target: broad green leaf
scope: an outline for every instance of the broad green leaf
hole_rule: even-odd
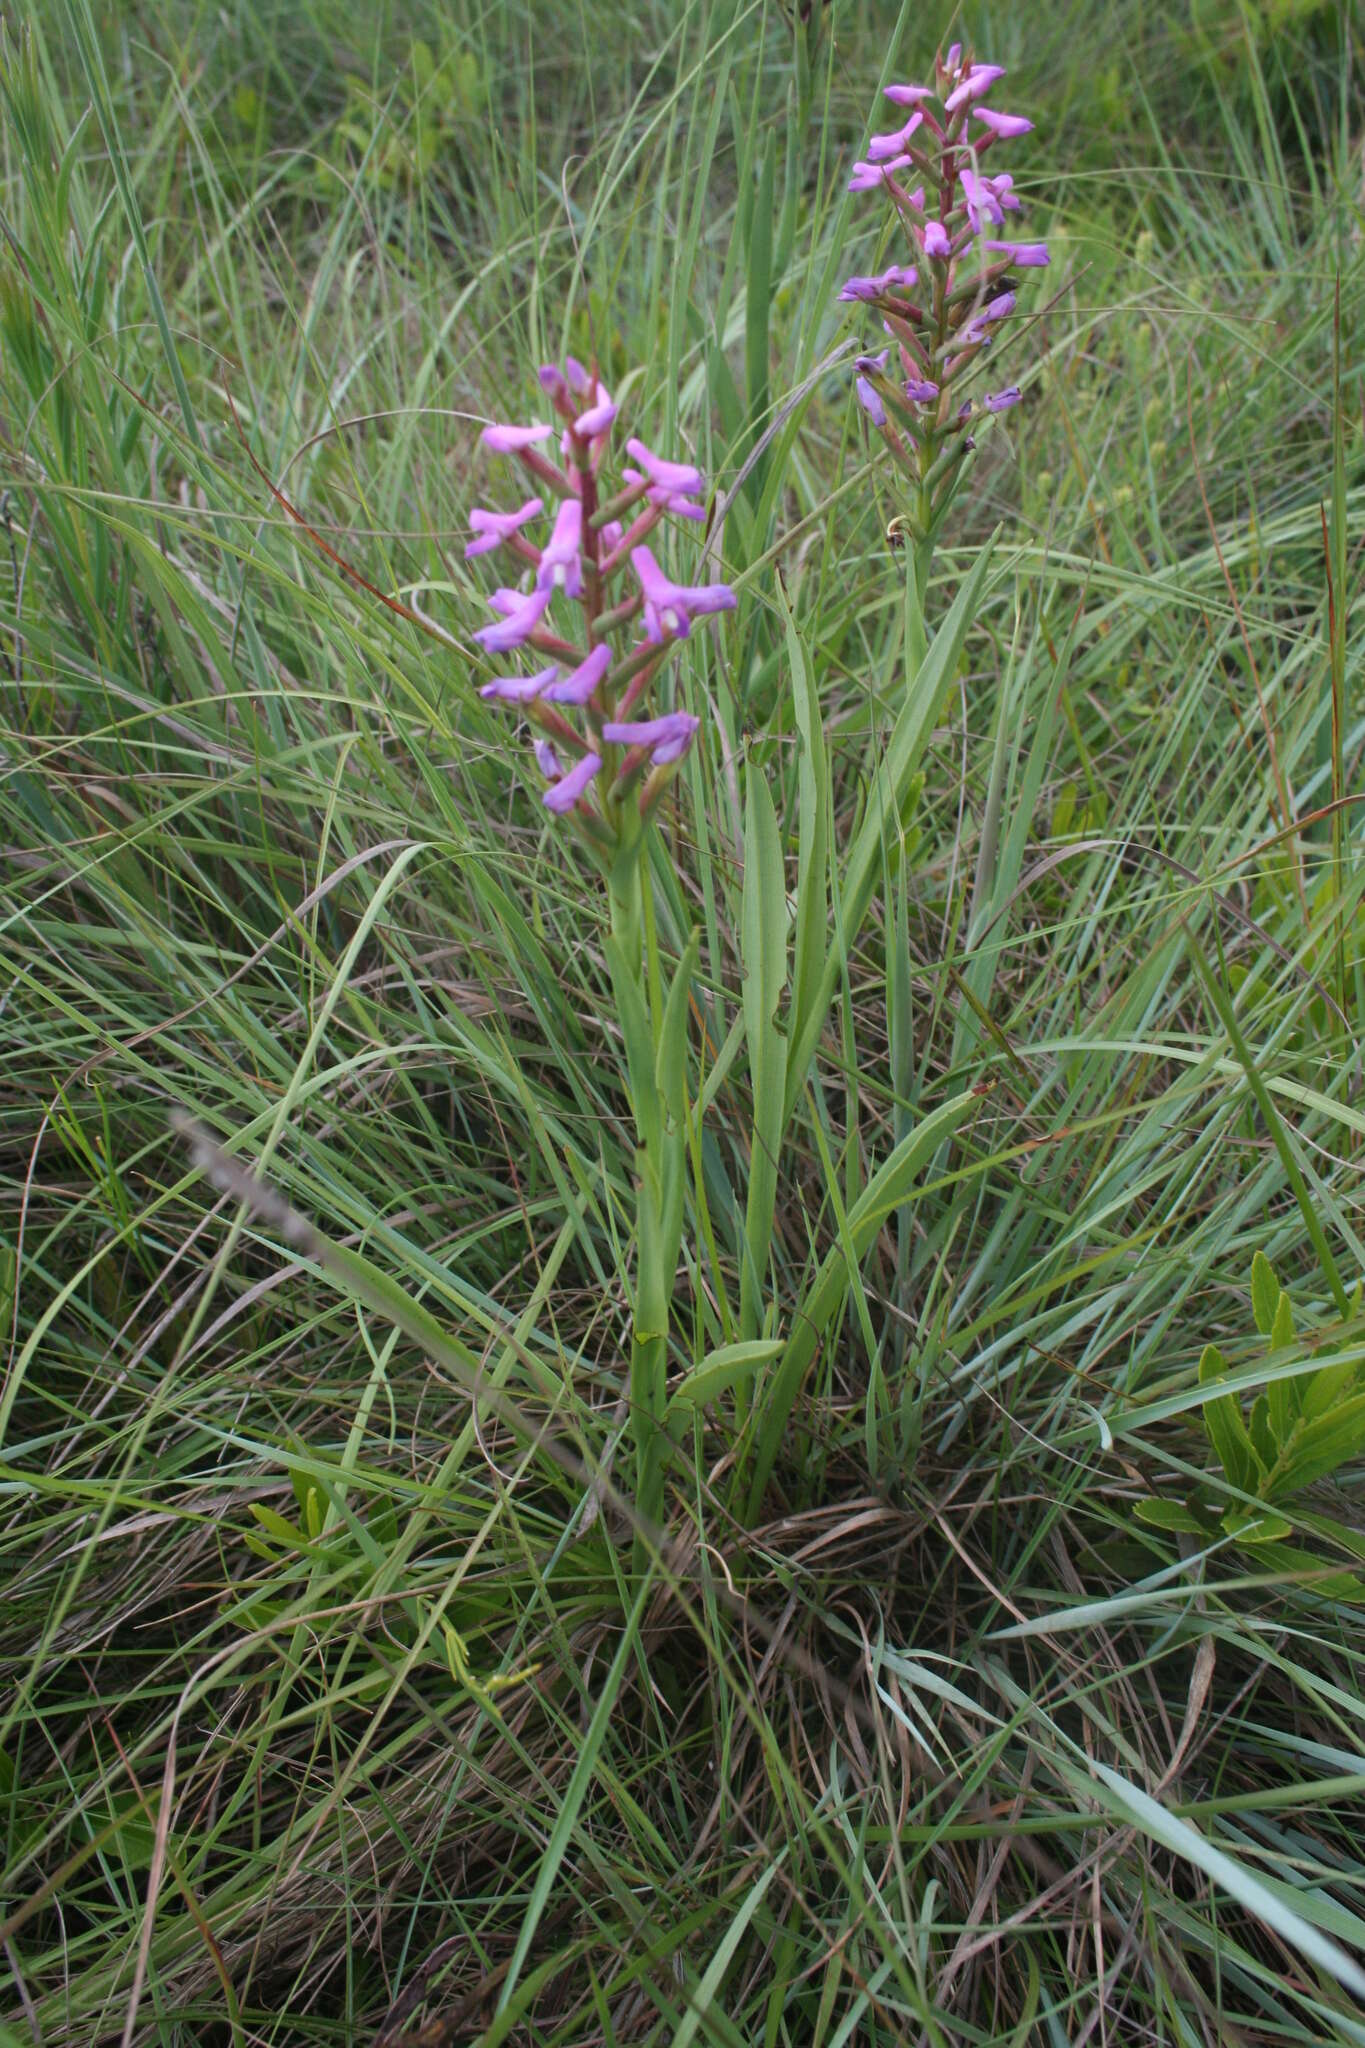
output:
[[[1282,1542],[1292,1534],[1292,1525],[1282,1517],[1266,1512],[1236,1508],[1227,1511],[1223,1518],[1223,1528],[1227,1534],[1246,1544]]]
[[[1188,1533],[1206,1537],[1208,1532],[1204,1524],[1182,1503],[1162,1498],[1145,1498],[1136,1503],[1134,1512],[1138,1520],[1149,1526],[1172,1532]]]
[[[1210,1398],[1203,1405],[1202,1413],[1209,1440],[1222,1465],[1229,1484],[1244,1492],[1254,1492],[1257,1461],[1236,1396],[1228,1394]],[[1226,1375],[1226,1364],[1219,1349],[1210,1343],[1199,1360],[1198,1375],[1202,1387]]]
[[[1341,1403],[1323,1417],[1300,1423],[1294,1435],[1282,1478],[1275,1490],[1277,1494],[1299,1489],[1328,1476],[1365,1453],[1365,1394],[1358,1394]]]
[[[675,1127],[680,1127],[685,1120],[687,1103],[688,1049],[687,1029],[691,998],[691,985],[697,970],[701,934],[694,930],[677,968],[663,1016],[655,1065],[655,1078],[658,1095]]]
[[[775,1019],[787,975],[787,905],[781,843],[767,779],[755,769],[748,779],[741,931],[744,966],[743,1007],[754,1101],[740,1306],[741,1336],[754,1337],[762,1323],[761,1303],[767,1276],[784,1114],[787,1042]]]
[[[1296,1379],[1282,1377],[1270,1382],[1267,1388],[1272,1432],[1281,1444],[1287,1440],[1294,1418],[1301,1406],[1299,1383]],[[1293,1345],[1295,1336],[1291,1303],[1287,1292],[1280,1290],[1269,1338],[1270,1349],[1275,1353]]]
[[[670,1416],[675,1410],[701,1408],[713,1401],[723,1392],[752,1375],[779,1355],[783,1348],[782,1340],[746,1340],[727,1345],[711,1352],[690,1371],[671,1397],[669,1404]]]
[[[1251,1272],[1251,1301],[1255,1323],[1260,1335],[1268,1338],[1273,1327],[1280,1291],[1272,1266],[1264,1253],[1258,1250],[1254,1255]]]

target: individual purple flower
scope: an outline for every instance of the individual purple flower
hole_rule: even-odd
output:
[[[605,641],[590,652],[581,663],[557,681],[552,680],[544,692],[547,701],[570,703],[580,707],[589,703],[611,663],[611,648]]]
[[[675,494],[695,495],[704,492],[704,479],[700,470],[692,465],[675,462],[656,455],[639,439],[633,437],[626,442],[626,450],[635,460],[654,486]]]
[[[565,814],[574,808],[603,766],[599,754],[589,752],[545,791],[542,800],[546,807],[555,813]]]
[[[542,551],[541,561],[537,574],[537,588],[547,592],[560,587],[571,597],[580,596],[582,588],[580,553],[582,530],[582,505],[577,495],[561,500],[550,539]]]
[[[735,608],[737,601],[733,592],[726,584],[688,586],[675,584],[665,575],[647,546],[641,545],[631,549],[630,560],[644,596],[643,616],[647,638],[657,644],[667,637],[688,637],[693,617]]]
[[[539,697],[558,674],[558,665],[553,663],[532,677],[510,676],[496,677],[480,687],[480,697],[510,702],[525,702]]]
[[[476,507],[470,511],[470,523],[474,536],[466,545],[465,558],[470,559],[495,549],[511,538],[521,527],[543,510],[543,501],[538,495],[529,499],[515,511],[503,513]]]
[[[648,748],[653,762],[660,766],[671,764],[681,758],[690,745],[701,722],[693,715],[681,712],[664,715],[652,720],[605,723],[602,728],[602,737],[610,743],[629,747],[638,746]]]
[[[562,402],[567,403],[569,390],[566,378],[555,364],[540,365],[537,373],[540,383],[550,397],[557,403]]]
[[[940,221],[931,218],[919,232],[919,236],[925,255],[932,258],[947,259],[951,253],[951,239],[946,229]]]
[[[1047,266],[1050,261],[1047,243],[1024,244],[1006,241],[986,240],[981,244],[985,249],[1005,254],[1017,265],[1022,268]]]
[[[984,403],[988,411],[995,413],[1006,411],[1021,400],[1020,387],[1014,386],[1005,389],[998,393],[985,393]]]
[[[524,596],[519,593],[497,593],[491,602],[507,614],[498,621],[479,630],[473,636],[490,652],[505,652],[524,643],[535,630],[550,602],[551,588],[536,589]],[[514,609],[498,602],[498,598],[514,598]]]
[[[850,277],[841,288],[839,299],[846,302],[875,302],[893,289],[911,290],[917,281],[917,272],[913,266],[893,266],[879,275]]]
[[[872,384],[863,375],[855,379],[855,391],[859,404],[874,426],[881,427],[886,424],[886,413],[885,406],[880,395]]]
[[[974,233],[980,234],[987,223],[999,224],[1003,223],[1003,212],[990,183],[969,167],[963,167],[960,180],[966,204],[968,219]]]
[[[1022,202],[1013,190],[1013,178],[1010,172],[1001,172],[985,180],[990,186],[999,205],[1005,211],[1021,210]]]
[[[564,772],[553,745],[541,735],[534,735],[533,740],[533,750],[538,767],[547,780],[558,780]]]
[[[911,137],[923,124],[923,114],[915,111],[900,130],[872,136],[868,145],[868,158],[870,162],[880,164],[902,155]]]
[[[618,407],[604,392],[597,402],[579,415],[574,422],[574,433],[581,439],[591,439],[606,433],[616,418]],[[603,391],[599,384],[598,391]]]
[[[874,355],[866,354],[855,357],[855,368],[865,373],[876,373],[885,371],[889,355],[889,347]]]
[[[1003,291],[987,302],[980,317],[988,321],[997,321],[1007,317],[1014,312],[1016,304],[1016,295],[1011,291]]]
[[[662,486],[650,485],[647,477],[639,471],[625,466],[621,472],[626,483],[648,485],[644,496],[651,505],[675,515],[694,521],[705,521],[707,508],[681,492],[672,491]],[[621,537],[621,530],[618,524],[615,529],[617,543]],[[604,530],[603,539],[608,539]]]
[[[931,380],[919,378],[910,378],[905,385],[906,398],[915,403],[930,403],[940,396],[940,386]]]
[[[949,47],[944,68],[948,75],[956,77],[960,69],[962,47],[960,43],[955,43]]]
[[[898,169],[904,168],[910,161],[909,156],[901,156],[881,164],[859,161],[855,162],[847,188],[852,193],[879,188],[883,182],[883,178]]]
[[[580,397],[587,397],[592,394],[593,381],[587,369],[576,357],[568,355],[565,362],[566,378],[571,390]]]
[[[1032,131],[1034,124],[1025,117],[1001,112],[982,106],[972,108],[973,117],[981,122],[995,137],[1005,139],[1017,137]]]
[[[1005,76],[1005,68],[998,65],[978,64],[973,66],[967,76],[944,100],[945,110],[950,113],[956,111],[957,107],[985,94],[996,81]]]
[[[898,105],[911,106],[933,96],[933,88],[926,86],[912,83],[887,85],[884,89],[884,95]]]
[[[526,426],[493,422],[482,431],[481,441],[496,452],[518,452],[549,437],[553,429],[546,423],[535,422]]]

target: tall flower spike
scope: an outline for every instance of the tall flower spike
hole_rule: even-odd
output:
[[[704,521],[706,482],[695,464],[668,459],[634,436],[625,444],[637,467],[624,466],[610,483],[601,474],[618,408],[596,374],[571,357],[537,373],[564,426],[558,444],[562,467],[538,448],[553,429],[497,423],[483,432],[486,444],[531,466],[545,493],[509,513],[476,508],[469,551],[474,556],[506,544],[535,565],[534,589],[498,588],[488,599],[496,618],[474,636],[491,653],[534,647],[541,665],[522,674],[496,674],[481,684],[483,698],[523,709],[530,727],[548,811],[569,818],[603,859],[639,853],[641,823],[649,821],[673,767],[694,739],[699,722],[688,712],[648,716],[649,695],[673,642],[688,637],[693,619],[735,608],[735,594],[723,583],[697,585],[675,582],[663,572],[646,539],[665,517]],[[548,504],[555,506],[552,531],[539,549],[521,538],[521,527]],[[582,608],[579,630],[545,617],[555,600]],[[609,747],[625,748],[626,772],[603,777],[604,754]],[[888,349],[874,366],[881,375]]]
[[[910,482],[914,499],[904,522],[919,540],[930,540],[966,473],[970,423],[1015,405],[1021,389],[1015,384],[974,397],[970,393],[988,357],[1002,351],[1018,301],[1006,269],[1040,267],[1048,262],[1047,244],[989,239],[1021,205],[1010,171],[986,174],[980,166],[986,149],[1032,131],[1030,119],[989,106],[986,98],[1005,76],[1003,66],[982,62],[956,42],[935,60],[932,86],[914,83],[883,88],[890,101],[910,111],[902,129],[872,137],[849,182],[851,191],[880,190],[914,261],[891,264],[879,274],[850,276],[838,291],[842,302],[872,306],[895,346],[900,366],[887,368],[887,358],[861,354],[853,366],[855,399]],[[919,181],[913,194],[894,175],[912,160]]]

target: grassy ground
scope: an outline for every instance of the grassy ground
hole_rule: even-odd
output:
[[[825,357],[850,332],[833,290],[873,254],[868,214],[842,188],[880,78],[920,70],[949,11],[837,1],[801,29],[765,0],[401,4],[51,0],[5,45],[0,339],[2,699],[0,1381],[0,2041],[214,2043],[1088,2044],[1365,2042],[1360,1428],[1362,830],[1360,792],[1365,269],[1360,22],[1332,5],[1053,0],[972,7],[967,26],[1039,126],[1018,156],[1054,299],[1014,359],[1028,398],[991,441],[933,587],[940,618],[988,533],[1002,527],[948,711],[927,752],[913,860],[889,866],[782,1153],[767,1316],[782,1337],[892,1138],[966,1086],[980,1105],[861,1263],[847,1314],[822,1346],[754,1528],[732,1513],[743,1404],[707,1408],[669,1473],[670,1554],[640,1601],[621,1515],[461,1379],[471,1360],[597,1471],[623,1441],[632,1143],[605,965],[601,886],[544,820],[475,671],[342,578],[265,489],[263,470],[349,562],[466,640],[485,582],[462,559],[467,509],[487,494],[476,423],[527,405],[529,364],[594,347],[648,440],[691,452],[726,489],[766,427],[777,429],[727,517],[720,555],[742,603],[719,638],[690,640],[677,687],[707,723],[669,821],[674,953],[701,926],[706,1071],[739,1016],[744,788],[764,777],[795,853],[802,769],[793,667],[816,679],[829,757],[836,876],[906,686],[903,559],[883,539],[897,502]],[[677,1372],[728,1334],[754,1113],[744,1056],[713,1081],[674,1307]],[[1247,1541],[1207,1430],[1261,1429],[1310,1371],[1332,1373],[1328,1452]],[[357,1259],[349,1280],[193,1170],[179,1107]],[[1241,1379],[1214,1401],[1198,1367],[1211,1342]]]

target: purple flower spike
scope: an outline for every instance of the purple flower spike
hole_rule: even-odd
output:
[[[699,719],[688,713],[672,713],[652,720],[608,723],[602,727],[603,738],[611,744],[647,747],[656,766],[667,765],[679,760],[689,747],[699,727]]]
[[[1005,76],[1005,67],[986,64],[973,66],[967,77],[948,95],[944,102],[945,111],[951,113],[968,101],[983,96],[996,81]]]
[[[545,693],[547,701],[570,703],[581,707],[591,700],[611,663],[611,647],[603,642],[561,680],[551,682]]]
[[[868,159],[874,163],[882,163],[889,159],[901,156],[910,139],[923,122],[923,113],[915,112],[901,129],[890,133],[875,135],[871,138],[868,147]]]
[[[647,638],[658,645],[667,637],[688,637],[693,617],[735,608],[737,601],[732,590],[726,585],[685,586],[675,584],[663,573],[648,546],[641,545],[632,549],[630,559],[644,597],[644,622]]]
[[[491,424],[482,431],[481,439],[484,445],[497,452],[515,453],[549,437],[553,429],[548,424],[536,422],[528,426],[500,423]]]
[[[523,597],[520,593],[509,593],[515,600],[515,609],[508,609],[505,617],[477,631],[473,636],[490,652],[504,652],[523,644],[535,630],[550,601],[551,591],[549,587],[535,590]]]
[[[1025,117],[1004,113],[981,105],[972,109],[974,117],[984,125],[993,135],[1002,139],[1014,138],[1032,131],[1034,124]]]
[[[998,393],[985,393],[984,403],[988,411],[995,413],[1006,411],[1019,402],[1022,394],[1018,386],[1007,388]]]
[[[576,765],[545,791],[542,800],[546,807],[557,814],[563,814],[572,810],[601,769],[602,761],[599,755],[589,752]]]
[[[635,460],[653,485],[670,493],[689,495],[696,495],[704,491],[704,479],[701,472],[695,466],[676,462],[657,456],[639,438],[632,438],[626,442],[626,450]]]
[[[470,524],[475,537],[466,545],[465,558],[471,559],[496,548],[509,539],[523,525],[543,511],[543,500],[537,496],[529,499],[514,512],[502,513],[475,507],[470,512]]]
[[[1050,261],[1047,243],[1020,244],[1015,242],[985,240],[982,245],[985,249],[1006,254],[1020,268],[1036,267],[1046,267]]]
[[[915,403],[930,403],[940,396],[940,388],[937,383],[926,379],[910,379],[905,386],[906,397]]]
[[[525,702],[540,696],[558,674],[558,665],[553,663],[532,677],[507,676],[494,678],[480,688],[480,697],[510,702]]]
[[[612,400],[604,395],[600,401],[582,413],[574,422],[574,432],[580,439],[589,439],[607,432],[616,418],[618,409]]]
[[[880,395],[865,377],[859,376],[855,381],[855,391],[859,404],[874,426],[881,427],[886,424],[886,410]]]
[[[933,89],[926,85],[912,84],[893,84],[884,88],[884,95],[897,105],[911,106],[933,96]]]
[[[946,229],[940,221],[930,219],[920,233],[920,239],[926,256],[946,261],[951,252],[951,239]]]
[[[547,592],[560,587],[572,598],[581,595],[582,579],[579,551],[582,533],[582,508],[580,499],[574,495],[561,501],[550,540],[543,550],[536,580],[538,589]]]

